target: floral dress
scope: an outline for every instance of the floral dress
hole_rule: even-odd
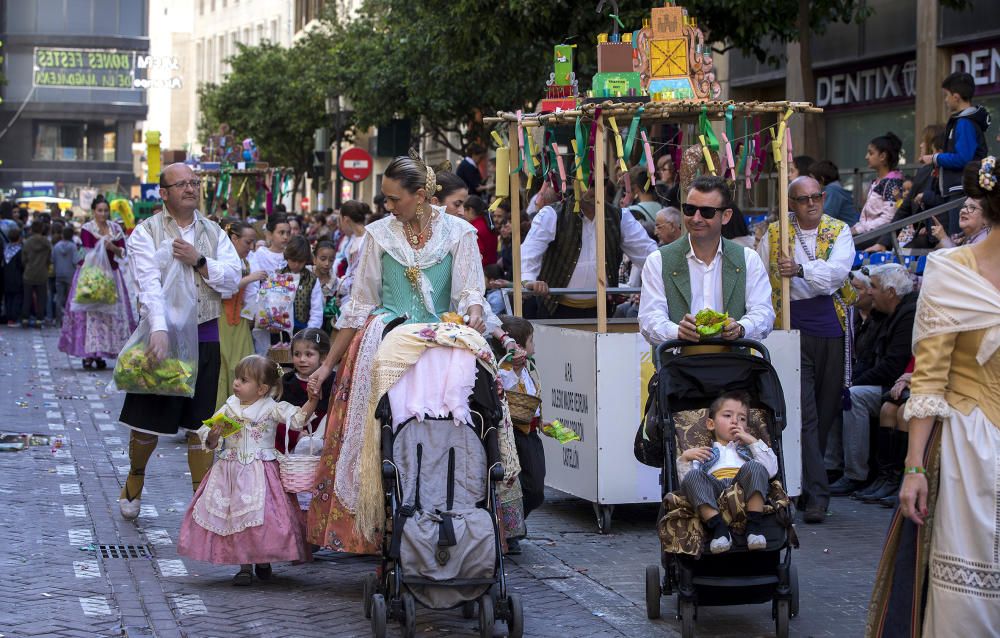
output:
[[[81,269],[77,269],[70,287],[58,346],[61,351],[71,356],[83,358],[116,358],[136,325],[123,275],[116,259],[108,248],[108,254],[118,295],[114,312],[73,311],[71,306],[76,290]],[[96,222],[92,220],[84,224],[81,230],[81,239],[84,249],[88,251],[97,250],[104,245],[102,240],[105,236],[116,246],[125,249],[125,234],[119,224],[110,220],[107,224],[108,233],[102,234]]]
[[[407,241],[402,223],[391,216],[367,226],[349,300],[343,308],[337,327],[357,329],[356,334],[342,362],[329,412],[320,471],[317,477],[316,496],[311,503],[307,527],[308,541],[337,551],[374,554],[380,546],[370,530],[357,530],[355,523],[356,513],[337,496],[338,461],[343,451],[353,455],[362,444],[359,424],[365,420],[371,393],[375,360],[385,327],[390,321],[401,319],[406,323],[436,322],[446,310],[465,314],[471,305],[488,307],[484,299],[484,279],[475,230],[467,221],[446,214],[443,208],[435,207],[436,214],[431,224],[431,237],[422,249],[415,250]]]

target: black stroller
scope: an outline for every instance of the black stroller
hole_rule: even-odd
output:
[[[784,465],[781,444],[781,433],[785,425],[785,407],[782,389],[766,348],[758,342],[750,340],[703,340],[702,344],[731,346],[732,351],[679,355],[677,348],[692,345],[683,341],[670,341],[660,345],[654,356],[656,389],[649,388],[654,403],[652,424],[648,419],[646,427],[657,427],[662,435],[664,461],[661,474],[662,496],[679,489],[676,461],[681,437],[691,433],[676,422],[687,411],[705,408],[715,398],[726,391],[746,391],[751,398],[750,430],[771,447],[778,459],[778,473],[775,478],[785,485]],[[747,550],[745,535],[732,533],[733,547],[726,553],[712,554],[707,550],[707,539],[699,559],[687,554],[661,552],[661,562],[665,573],[661,579],[660,565],[647,565],[645,577],[647,614],[650,619],[660,617],[660,596],[677,592],[677,616],[682,622],[682,637],[693,637],[698,607],[772,602],[772,613],[779,638],[788,636],[790,618],[798,614],[798,582],[796,569],[791,560],[791,548],[798,546],[792,525],[791,505],[763,518],[766,548],[751,552]],[[760,357],[752,355],[750,350],[760,352]]]
[[[399,620],[404,637],[415,636],[416,603],[435,610],[461,607],[464,618],[472,618],[478,612],[480,636],[492,637],[495,620],[506,621],[510,638],[520,638],[523,633],[522,603],[518,594],[507,591],[498,523],[499,504],[496,488],[504,475],[498,444],[498,429],[503,417],[492,374],[477,363],[477,375],[470,403],[473,425],[458,425],[450,418],[411,419],[394,427],[388,394],[381,397],[375,414],[382,426],[381,442],[382,474],[388,525],[382,540],[381,568],[377,574],[369,574],[364,581],[364,609],[376,638],[385,637],[389,619]]]

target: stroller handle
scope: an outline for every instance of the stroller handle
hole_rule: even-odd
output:
[[[670,350],[687,347],[698,346],[722,346],[734,348],[745,348],[754,350],[760,353],[767,362],[771,361],[768,349],[760,341],[744,338],[732,340],[727,340],[720,338],[704,338],[696,342],[679,339],[675,339],[666,341],[657,346],[654,351],[654,367],[659,370],[664,359],[664,353]]]

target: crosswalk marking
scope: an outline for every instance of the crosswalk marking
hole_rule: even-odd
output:
[[[149,518],[158,517],[158,513],[154,505],[150,504],[142,504],[140,508],[140,516],[142,517]]]
[[[74,465],[70,464],[71,465],[60,465],[56,467],[56,471],[57,475],[64,476],[76,476],[76,469]]]
[[[60,493],[63,495],[79,495],[81,492],[79,484],[75,483],[69,483],[65,484],[60,484]]]
[[[167,598],[174,606],[181,615],[194,615],[207,614],[207,609],[203,601],[198,595],[192,594],[180,594],[175,593],[171,594],[167,594]]]
[[[188,572],[182,560],[178,559],[160,559],[157,562],[161,576],[166,577],[172,577],[187,576]]]
[[[165,529],[148,529],[146,532],[146,536],[150,544],[160,546],[167,545],[171,545],[172,541],[167,530]]]
[[[74,561],[74,573],[77,578],[96,578],[100,576],[100,571],[98,563],[96,560],[82,560],[80,561]]]
[[[62,413],[59,411],[55,411],[51,410],[46,412],[46,418],[52,421],[58,421],[62,420]]]
[[[68,529],[69,544],[73,546],[85,546],[93,543],[93,535],[91,531],[92,530],[79,528],[79,529]]]
[[[92,597],[79,597],[80,604],[84,614],[88,616],[107,615],[111,615],[112,611],[106,597],[102,596],[96,596]]]
[[[122,441],[120,437],[114,436],[109,437],[105,437],[104,442],[108,445],[121,445]]]
[[[48,426],[50,430],[55,431],[64,431],[65,429],[64,425],[60,423],[49,423]]]
[[[98,426],[100,431],[116,431],[117,427],[111,423],[99,423]]]
[[[67,517],[86,517],[86,509],[84,505],[63,505],[64,515]]]

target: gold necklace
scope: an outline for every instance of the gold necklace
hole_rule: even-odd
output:
[[[428,217],[427,225],[417,233],[414,232],[412,222],[407,222],[404,226],[407,236],[411,245],[415,247],[419,245],[422,241],[426,244],[432,236],[432,223],[435,217],[436,213],[433,209],[431,213]]]

